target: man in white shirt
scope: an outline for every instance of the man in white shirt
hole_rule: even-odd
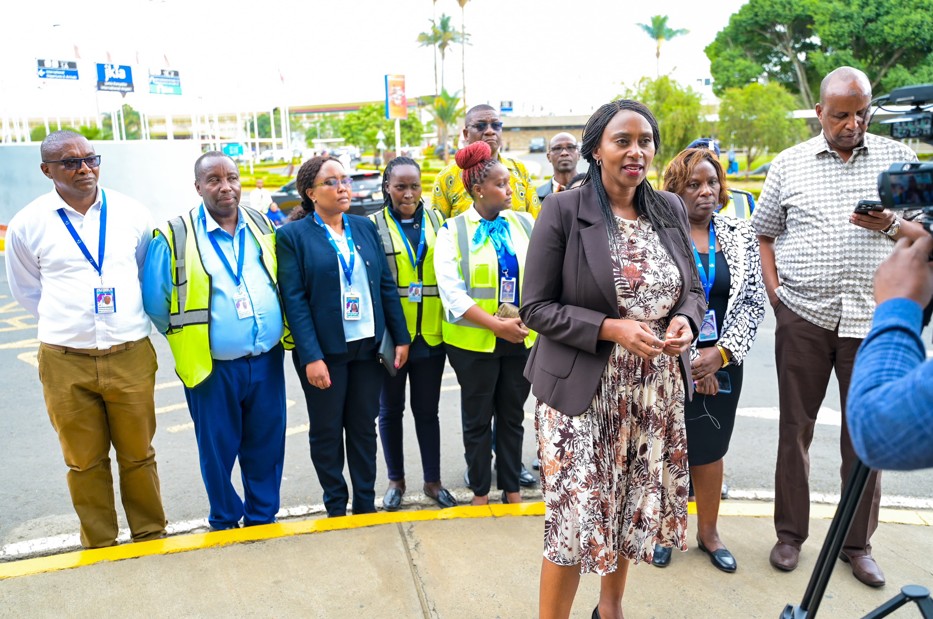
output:
[[[256,180],[256,189],[250,192],[250,202],[249,206],[263,214],[266,214],[270,206],[273,202],[270,192],[264,189],[264,182],[261,178]]]
[[[13,217],[7,231],[6,272],[13,297],[38,319],[39,373],[50,421],[58,434],[68,472],[68,486],[80,523],[81,545],[91,548],[115,545],[118,527],[109,454],[112,445],[116,452],[120,476],[121,497],[133,542],[162,538],[166,525],[152,440],[156,426],[153,394],[157,359],[148,335],[152,327],[143,309],[139,277],[151,235],[151,214],[135,200],[98,186],[100,158],[86,138],[69,130],[51,133],[41,144],[41,171],[54,182],[53,190],[30,203]]]

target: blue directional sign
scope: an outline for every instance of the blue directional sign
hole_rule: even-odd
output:
[[[118,65],[106,63],[97,63],[97,90],[102,91],[108,91],[125,93],[134,92],[134,88],[131,67],[126,65]]]
[[[243,155],[244,151],[243,145],[240,143],[228,143],[223,145],[222,150],[227,156],[232,157],[237,157]]]
[[[149,90],[151,94],[181,95],[182,91],[180,81],[179,72],[175,70],[164,69],[158,74],[149,73]]]
[[[45,59],[37,59],[37,76],[42,79],[78,80],[79,78],[76,61],[68,61]]]

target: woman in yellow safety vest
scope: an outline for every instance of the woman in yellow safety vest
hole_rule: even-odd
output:
[[[438,293],[433,261],[436,236],[444,215],[422,202],[421,169],[415,161],[407,157],[396,157],[386,166],[383,183],[385,208],[369,217],[375,224],[385,251],[389,267],[397,286],[412,343],[407,364],[398,370],[395,376],[386,375],[380,396],[379,427],[389,482],[382,504],[388,512],[399,509],[406,486],[404,463],[402,418],[405,407],[406,383],[411,382],[410,402],[421,458],[424,481],[424,494],[445,508],[456,506],[456,499],[440,482],[440,448],[439,399],[446,358],[442,342],[443,309]]]
[[[511,198],[509,170],[491,156],[490,146],[484,142],[476,142],[457,152],[456,161],[462,172],[462,179],[473,200],[473,207],[446,222],[438,232],[434,262],[440,296],[444,307],[443,337],[448,357],[460,383],[463,438],[474,505],[488,504],[491,476],[492,419],[496,419],[497,486],[501,489],[503,502],[521,502],[519,480],[523,434],[524,406],[530,387],[522,372],[535,336],[523,324],[516,311],[520,305],[524,262],[533,223],[530,214],[510,210]]]

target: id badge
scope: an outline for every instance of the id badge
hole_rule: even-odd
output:
[[[415,303],[421,303],[423,296],[423,284],[420,282],[411,282],[408,287],[408,302]]]
[[[715,310],[710,308],[706,313],[700,328],[700,331],[698,341],[703,342],[714,341],[718,340],[718,334]]]
[[[357,321],[361,319],[361,300],[360,295],[352,291],[345,291],[343,294],[344,316],[344,320],[351,321]]]
[[[94,290],[95,302],[95,314],[112,314],[116,312],[115,299],[115,293],[113,288],[96,287]]]
[[[500,281],[500,303],[515,303],[516,299],[516,290],[517,280],[513,277],[502,277]]]
[[[233,298],[239,320],[253,317],[253,310],[250,299],[245,289],[239,289]]]

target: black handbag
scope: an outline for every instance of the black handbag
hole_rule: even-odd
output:
[[[388,329],[386,327],[381,341],[378,347],[377,353],[377,357],[391,377],[396,377],[398,369],[395,366],[395,359],[396,355],[395,348],[395,343]]]

